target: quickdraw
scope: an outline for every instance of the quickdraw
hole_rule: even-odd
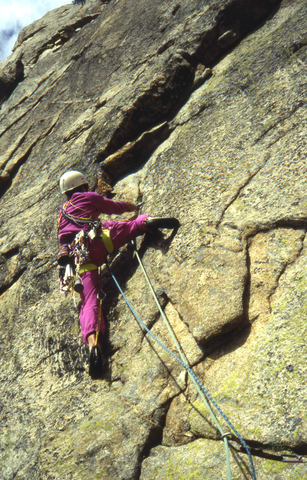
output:
[[[62,267],[60,266],[58,267],[60,271],[60,292],[66,295],[70,292],[74,293],[75,276],[73,266],[69,263],[65,266],[67,267]]]
[[[60,281],[61,285],[60,290],[63,293],[67,294],[69,291],[81,293],[83,290],[83,286],[80,274],[80,267],[85,264],[89,264],[90,260],[88,248],[88,243],[87,232],[81,230],[70,245],[68,244],[62,245],[59,250],[57,256],[60,272]]]
[[[249,451],[251,455],[263,458],[270,460],[286,463],[307,463],[307,460],[297,454],[293,454],[283,453],[279,455],[267,452],[265,452],[261,449],[253,448],[249,446]],[[224,434],[221,438],[227,436],[229,440],[233,441],[240,445],[240,448],[235,448],[232,444],[231,447],[232,449],[238,452],[247,454],[247,450],[242,444],[239,438],[230,432]],[[244,441],[248,444],[246,440]]]
[[[75,238],[71,245],[71,250],[73,253],[75,260],[76,270],[78,271],[80,266],[86,264],[90,263],[90,256],[88,248],[88,235],[86,231],[82,230],[75,236]]]

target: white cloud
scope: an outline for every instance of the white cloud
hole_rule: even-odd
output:
[[[12,2],[8,2],[8,0],[0,0],[0,61],[7,57],[10,54],[16,40],[19,32],[23,27],[28,25],[40,18],[49,11],[60,6],[71,3],[69,0],[13,0]]]

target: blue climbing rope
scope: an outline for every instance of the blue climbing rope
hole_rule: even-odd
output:
[[[179,362],[194,379],[204,393],[211,402],[230,428],[235,434],[240,441],[242,445],[246,450],[250,462],[251,472],[253,480],[256,480],[256,476],[252,458],[250,450],[245,441],[237,431],[230,421],[207,390],[202,384],[198,378],[186,363],[179,358],[164,345],[147,327],[139,317],[136,313],[126,297],[115,277],[108,264],[107,263],[107,267],[119,291],[123,297],[127,305],[134,316],[140,324],[153,339],[166,351],[177,361]]]
[[[161,316],[175,345],[180,356],[181,360],[189,366],[188,360],[181,347],[171,326],[169,321],[162,308],[159,302],[156,294],[140,257],[137,250],[136,245],[134,240],[130,240],[134,248],[134,252],[148,285],[154,299],[159,310]],[[220,424],[212,410],[211,406],[209,404],[208,400],[193,377],[189,374],[192,381],[210,416],[217,429],[219,430],[222,439],[224,443],[226,460],[227,476],[227,480],[232,480],[230,461],[229,448],[229,443],[228,434],[225,434]]]

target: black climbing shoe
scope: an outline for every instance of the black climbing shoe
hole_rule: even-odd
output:
[[[90,353],[89,366],[89,375],[90,375],[92,379],[97,379],[102,378],[103,372],[103,363],[101,351],[99,346],[94,346],[91,351]]]
[[[149,230],[153,231],[159,229],[175,229],[179,227],[180,225],[179,220],[173,217],[150,217],[146,219],[146,226],[147,226]]]

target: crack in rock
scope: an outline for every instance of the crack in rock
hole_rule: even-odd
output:
[[[51,122],[51,123],[45,131],[41,132],[33,139],[29,142],[25,142],[25,138],[24,136],[20,142],[20,146],[25,143],[25,147],[23,152],[19,152],[17,148],[14,149],[15,155],[8,160],[5,166],[4,170],[0,171],[0,199],[10,187],[21,166],[25,164],[30,156],[34,147],[36,146],[38,142],[42,140],[46,137],[51,134],[57,123],[61,114],[63,113],[65,109],[57,115]],[[28,130],[25,135],[31,130],[32,125]]]
[[[60,29],[57,33],[41,46],[41,47],[37,52],[36,57],[32,61],[32,63],[36,63],[43,54],[49,50],[51,51],[56,47],[60,47],[71,39],[75,33],[77,29],[83,28],[83,27],[97,18],[101,13],[97,13],[95,14],[89,15],[79,20],[75,24],[66,25]]]
[[[251,146],[254,146],[262,140],[268,133],[279,125],[283,123],[288,119],[292,117],[300,108],[304,107],[306,102],[302,101],[299,101],[298,103],[291,108],[291,110],[283,115],[274,122],[273,122],[266,128],[264,130],[254,141]],[[277,139],[272,142],[269,146],[270,146],[277,142],[281,137],[278,137]]]
[[[100,164],[102,171],[102,179],[111,185],[113,185],[122,177],[140,169],[147,161],[155,149],[169,137],[171,131],[167,122],[166,122],[152,129],[141,134],[139,138],[133,142],[128,143],[114,154],[109,156],[102,162]]]
[[[12,144],[10,147],[0,159],[0,173],[2,170],[11,159],[19,147],[21,146],[25,139],[27,135],[33,126],[33,122],[27,129],[27,130],[20,135],[19,136]]]
[[[246,322],[253,323],[259,316],[266,318],[272,313],[271,300],[279,285],[280,280],[289,265],[295,263],[300,256],[304,246],[304,240],[306,236],[306,229],[298,229],[278,227],[269,229],[264,232],[259,232],[249,237],[246,242],[246,249],[247,267],[248,273],[243,297],[244,313]]]
[[[33,52],[28,61],[24,59],[24,43],[30,41],[39,33],[48,28],[48,24],[40,26],[31,32],[31,26],[23,29],[18,36],[18,43],[16,44],[12,54],[5,62],[0,72],[0,102],[7,101],[17,87],[27,76],[24,72],[25,67],[28,67],[37,63],[40,57],[48,52],[59,48],[71,39],[76,32],[97,18],[101,12],[89,13],[77,20],[62,26],[46,41],[38,48],[33,48]],[[29,33],[26,32],[30,29]]]
[[[298,251],[295,255],[293,259],[289,259],[281,270],[279,274],[276,279],[276,286],[272,291],[269,296],[268,301],[269,303],[270,313],[272,312],[272,308],[271,304],[272,298],[279,286],[280,280],[282,276],[285,272],[288,267],[296,262],[299,258],[304,248],[304,242],[306,238],[306,231],[305,229],[305,233],[301,241],[301,246]]]
[[[226,204],[224,209],[217,223],[217,229],[221,226],[223,219],[227,211],[231,206],[239,197],[241,193],[245,188],[257,175],[265,166],[270,158],[270,154],[268,151],[265,155],[264,160],[262,163],[254,173],[247,178],[247,179],[243,184],[239,186],[237,191],[229,200]]]
[[[23,103],[31,97],[45,82],[51,78],[51,82],[46,88],[33,103],[31,103],[24,105],[24,109],[20,114],[19,111],[16,118],[11,121],[8,112],[12,112],[16,109],[14,105],[9,111],[5,111],[1,117],[0,115],[0,122],[5,123],[9,123],[3,129],[0,133],[0,137],[6,133],[24,117],[27,113],[32,112],[46,95],[51,92],[54,86],[59,79],[65,74],[67,70],[71,67],[72,63],[70,62],[57,72],[55,78],[52,77],[54,70],[48,72],[48,73],[35,87],[31,94],[24,97],[18,102],[17,106]],[[67,106],[70,104],[68,102]]]
[[[164,65],[164,76],[160,76],[152,82],[145,92],[138,95],[132,106],[125,112],[119,125],[111,137],[107,145],[104,150],[100,152],[97,158],[97,162],[100,163],[119,149],[129,142],[133,142],[147,130],[153,128],[158,124],[164,121],[171,114],[193,82],[194,78],[194,72],[191,66],[185,61],[180,61],[172,57],[169,63]]]
[[[137,131],[143,122],[149,127],[155,125],[158,121],[174,119],[190,97],[191,93],[202,86],[205,81],[211,77],[212,69],[204,67],[204,71],[195,79],[195,71],[200,64],[213,66],[219,62],[221,52],[228,54],[235,48],[234,43],[242,39],[251,28],[251,26],[243,23],[238,31],[228,28],[229,24],[228,13],[232,19],[238,15],[238,19],[247,14],[242,11],[242,5],[235,1],[218,15],[215,25],[211,27],[198,39],[199,45],[190,53],[182,49],[177,49],[176,54],[171,57],[173,61],[185,62],[191,67],[188,75],[192,75],[193,83],[187,78],[186,90],[180,93],[175,100],[174,105],[170,106],[168,101],[168,107],[167,111],[162,98],[176,83],[176,71],[171,73],[174,77],[167,80],[162,89],[158,84],[153,83],[149,90],[137,98],[132,107],[125,113],[122,121],[103,151],[99,153],[96,160],[102,167],[105,181],[112,185],[123,176],[136,171],[145,164],[149,156],[154,152],[150,149],[144,153],[142,160],[139,154],[133,155],[134,144],[138,142],[135,137],[141,138],[145,134],[144,127],[139,129],[144,132]],[[149,118],[148,112],[154,112],[151,96],[153,96],[155,103],[160,102],[159,114],[153,115],[157,118]],[[261,3],[256,9],[258,22],[260,22],[266,10]],[[162,45],[158,55],[171,48],[174,43],[172,39]],[[107,170],[112,168],[110,164],[114,164],[113,171],[118,171],[119,175],[110,174]],[[206,108],[205,104],[191,118],[200,114]],[[159,142],[156,142],[156,148],[166,140],[162,135]],[[252,1],[250,6],[245,5],[246,9],[255,8]],[[137,78],[144,72],[142,71],[137,74]],[[169,134],[177,125],[171,127]],[[146,116],[143,115],[146,109]],[[132,126],[135,131],[131,131]]]
[[[0,297],[4,294],[19,280],[26,270],[27,269],[27,265],[21,267],[12,277],[9,281],[4,281],[0,287]]]

